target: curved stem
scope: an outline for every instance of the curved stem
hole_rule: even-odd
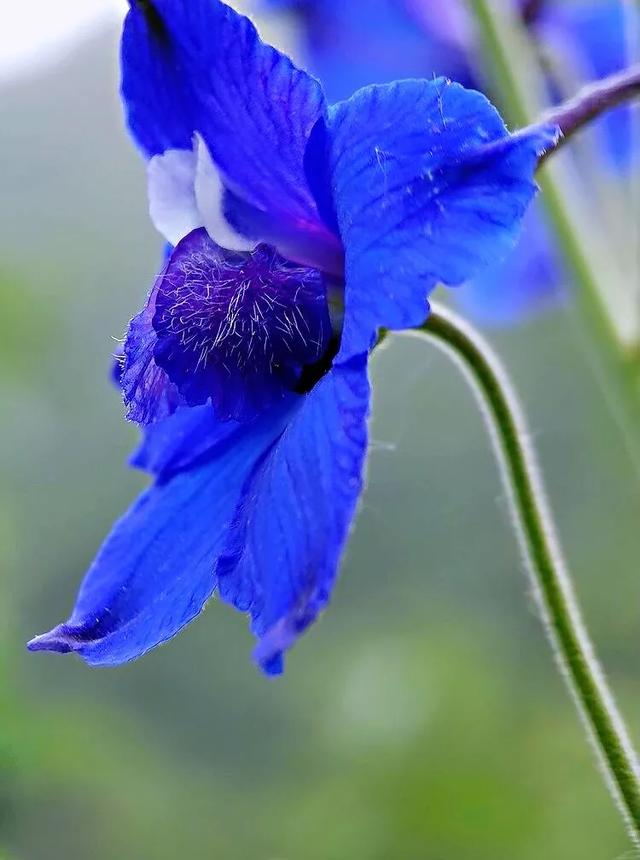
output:
[[[552,154],[568,142],[574,134],[603,113],[626,101],[640,97],[640,63],[636,63],[620,72],[585,86],[572,98],[544,112],[538,121],[558,126],[562,133],[554,147],[547,149],[539,160],[541,164]]]
[[[603,673],[599,666],[580,612],[556,536],[535,456],[528,441],[529,437],[522,409],[505,372],[494,352],[475,331],[449,311],[434,308],[425,324],[415,331],[426,336],[447,351],[462,369],[477,397],[490,430],[505,485],[510,498],[514,522],[542,611],[551,644],[602,762],[609,786],[623,815],[635,845],[640,846],[640,769],[624,723],[619,714]]]

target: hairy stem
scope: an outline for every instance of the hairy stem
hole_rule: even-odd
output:
[[[562,135],[553,148],[547,150],[541,158],[540,163],[569,141],[572,135],[603,113],[624,102],[640,97],[640,62],[620,72],[583,87],[573,98],[544,112],[540,118],[541,122],[555,124],[561,129]]]
[[[640,847],[640,769],[626,729],[596,658],[574,594],[573,588],[558,542],[534,453],[531,447],[523,411],[503,367],[493,351],[480,335],[449,311],[433,307],[429,318],[416,332],[427,337],[449,353],[461,368],[477,397],[488,426],[510,502],[514,522],[546,625],[546,629],[555,654],[598,752],[612,793],[624,818],[635,845]]]

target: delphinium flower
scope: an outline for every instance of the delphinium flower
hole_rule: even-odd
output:
[[[151,218],[172,247],[141,312],[132,320],[125,341],[121,380],[128,417],[144,426],[144,439],[132,462],[150,473],[154,482],[115,526],[86,575],[69,620],[30,642],[30,649],[79,653],[88,664],[112,666],[133,659],[176,634],[214,594],[250,616],[257,662],[268,674],[282,671],[284,653],[326,606],[363,485],[370,395],[366,364],[380,328],[401,329],[420,324],[428,313],[427,297],[437,283],[460,284],[505,253],[516,239],[521,219],[535,192],[533,176],[539,155],[555,136],[554,128],[540,127],[511,135],[485,96],[444,79],[406,81],[361,89],[346,101],[328,107],[320,83],[260,39],[251,22],[217,0],[139,0],[130,4],[122,40],[122,90],[130,131],[147,160]]]

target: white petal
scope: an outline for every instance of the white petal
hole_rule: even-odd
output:
[[[195,183],[195,197],[202,222],[211,238],[220,246],[229,250],[239,250],[243,251],[252,250],[258,243],[235,232],[224,216],[223,212],[224,186],[218,170],[212,159],[206,144],[200,135],[196,134],[194,138],[194,147],[196,154]]]
[[[194,151],[173,149],[153,157],[148,164],[148,190],[150,215],[156,229],[174,246],[193,230],[203,225],[203,220],[199,212],[196,200],[195,184],[197,159]]]

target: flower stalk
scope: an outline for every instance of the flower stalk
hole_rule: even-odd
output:
[[[545,151],[540,160],[540,165],[552,154],[569,141],[574,134],[598,116],[624,102],[640,96],[640,63],[637,63],[623,71],[583,87],[574,97],[563,103],[544,112],[540,122],[557,125],[562,133],[554,147]]]
[[[563,675],[567,681],[602,763],[610,789],[624,818],[634,844],[640,848],[640,767],[625,726],[595,655],[560,548],[535,455],[528,441],[530,437],[522,408],[502,365],[492,349],[479,334],[449,311],[433,307],[429,318],[416,332],[432,341],[450,355],[462,370],[477,398],[488,426],[508,496],[515,526],[543,616],[547,633]]]

